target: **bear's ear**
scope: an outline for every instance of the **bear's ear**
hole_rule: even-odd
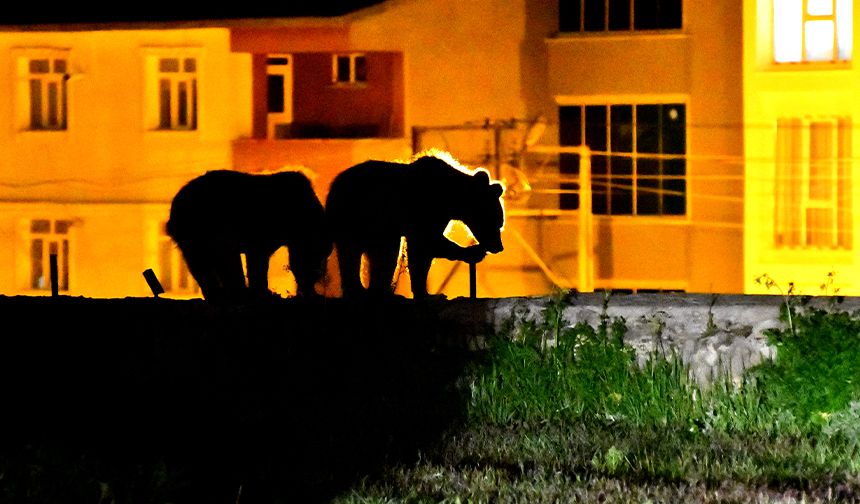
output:
[[[478,170],[474,173],[475,181],[482,184],[490,184],[490,178],[488,172],[484,170]]]
[[[504,192],[504,186],[498,182],[494,182],[489,185],[491,194],[495,197],[502,197],[502,196]]]

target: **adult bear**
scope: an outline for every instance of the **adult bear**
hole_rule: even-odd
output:
[[[351,167],[338,174],[331,183],[326,202],[326,214],[338,259],[343,297],[350,297],[365,291],[361,281],[361,256],[365,255],[369,267],[368,292],[373,295],[391,293],[393,276],[398,264],[401,245],[401,237],[405,237],[407,266],[410,276],[413,299],[427,296],[427,277],[433,258],[441,258],[478,263],[489,253],[502,252],[501,231],[504,225],[504,207],[501,199],[504,189],[500,182],[491,182],[488,172],[482,169],[471,171],[460,167],[455,161],[447,162],[439,152],[418,157],[411,164],[372,160]],[[466,224],[478,242],[477,246],[461,247],[442,235],[451,220],[459,220]]]
[[[290,268],[296,280],[298,295],[313,295],[315,283],[324,275],[326,261],[332,250],[333,245],[325,230],[324,209],[307,176],[297,170],[266,174],[252,174],[228,170],[215,170],[206,173],[190,181],[178,191],[173,200],[167,225],[167,231],[181,251],[191,273],[200,286],[205,299],[218,302],[235,302],[248,298],[270,295],[268,284],[269,258],[282,246],[288,247]],[[240,253],[245,253],[248,280],[246,285]]]

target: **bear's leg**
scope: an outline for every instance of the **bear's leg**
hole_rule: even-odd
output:
[[[400,237],[393,237],[382,239],[371,248],[367,252],[370,273],[368,285],[368,289],[371,294],[375,296],[387,295],[392,293],[392,285],[394,273],[397,267],[400,250]]]
[[[353,297],[361,294],[365,290],[361,283],[361,259],[362,251],[358,244],[350,241],[338,241],[335,245],[341,281],[342,297]]]
[[[209,249],[211,248],[206,246],[198,247],[193,242],[183,242],[177,244],[181,251],[188,270],[199,286],[204,299],[209,300],[217,299],[220,295],[221,287],[218,277],[215,273],[215,269]]]
[[[432,255],[428,253],[418,244],[410,246],[407,241],[407,265],[410,276],[410,281],[412,293],[414,299],[420,299],[427,296],[427,281],[431,264],[433,259]]]
[[[248,277],[248,288],[252,297],[264,297],[270,294],[268,286],[268,279],[269,259],[271,255],[263,251],[256,250],[252,252],[246,252],[246,261]]]
[[[247,296],[248,289],[246,284],[245,275],[242,265],[241,256],[237,251],[220,250],[213,256],[213,265],[214,271],[222,290],[224,301],[233,302],[244,300]]]
[[[322,278],[325,272],[326,258],[320,258],[319,254],[305,249],[307,248],[294,245],[289,248],[289,265],[297,284],[297,294],[301,296],[310,296],[316,294],[315,287],[316,282]]]

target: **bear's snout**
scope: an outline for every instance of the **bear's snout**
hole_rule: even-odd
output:
[[[495,254],[499,253],[503,251],[503,246],[501,240],[495,240],[491,243],[484,244],[485,250],[489,253]]]

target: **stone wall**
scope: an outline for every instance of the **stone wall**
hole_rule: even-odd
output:
[[[675,352],[689,368],[691,376],[700,386],[707,387],[719,376],[730,375],[733,381],[738,382],[747,368],[775,358],[777,349],[768,343],[767,330],[787,328],[779,316],[787,298],[774,295],[722,295],[661,293],[655,294],[607,295],[600,293],[574,294],[561,301],[546,297],[473,300],[455,299],[440,305],[440,318],[457,320],[462,324],[471,319],[471,327],[462,332],[463,341],[472,348],[483,347],[488,329],[498,330],[511,321],[515,324],[527,319],[540,320],[542,310],[551,302],[564,302],[563,321],[568,328],[583,322],[597,329],[603,317],[623,320],[627,329],[624,342],[635,349],[640,366],[657,351],[667,356]],[[800,306],[839,310],[853,312],[860,309],[860,298],[815,297],[810,299],[794,298],[790,301]]]

